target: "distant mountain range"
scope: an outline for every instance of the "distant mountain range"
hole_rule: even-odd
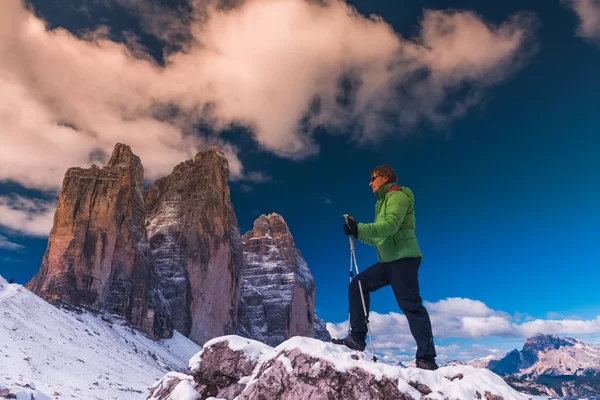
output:
[[[552,335],[539,334],[527,339],[521,351],[515,349],[499,359],[491,357],[476,359],[465,363],[458,361],[451,361],[446,365],[457,365],[466,364],[489,369],[504,378],[507,383],[517,390],[534,395],[569,396],[600,396],[600,346],[584,343],[577,339]]]
[[[452,360],[446,363],[445,365],[450,366],[465,365],[469,365],[473,366],[477,368],[487,368],[487,367],[491,361],[496,361],[500,359],[491,355],[481,358],[474,359],[467,362],[465,362],[457,360]]]

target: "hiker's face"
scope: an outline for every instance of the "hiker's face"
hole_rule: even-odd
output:
[[[373,174],[371,177],[371,180],[369,184],[372,188],[373,192],[375,192],[385,185],[387,181],[384,177],[377,174]]]

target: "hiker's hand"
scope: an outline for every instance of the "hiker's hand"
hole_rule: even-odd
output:
[[[357,224],[353,217],[348,217],[348,222],[344,224],[344,231],[346,235],[351,236],[358,237],[358,229]]]

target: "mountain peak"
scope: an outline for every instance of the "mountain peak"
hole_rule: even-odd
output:
[[[209,154],[216,154],[222,157],[225,157],[224,152],[220,147],[216,146],[209,146],[199,151],[195,157],[197,159],[201,158]]]
[[[537,334],[533,336],[526,339],[525,343],[523,347],[523,351],[530,351],[535,353],[540,352],[544,352],[553,349],[558,349],[561,347],[575,346],[574,345],[579,342],[577,339],[569,338],[562,338],[554,334]]]
[[[267,215],[263,214],[257,220],[268,221],[269,223],[277,221],[278,222],[283,221],[281,222],[285,223],[285,221],[282,216],[274,212]]]
[[[121,143],[117,143],[114,148],[110,159],[107,165],[111,167],[116,166],[120,164],[129,164],[133,162],[141,164],[140,158],[132,152],[130,146]]]
[[[263,214],[255,220],[252,230],[243,235],[246,237],[271,237],[276,238],[291,234],[290,233],[289,228],[282,216],[276,213],[271,213],[267,215]]]

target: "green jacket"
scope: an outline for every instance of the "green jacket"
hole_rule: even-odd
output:
[[[418,245],[415,233],[414,196],[411,190],[406,187],[398,187],[396,183],[388,183],[374,193],[377,198],[375,218],[374,223],[358,223],[358,239],[362,242],[376,247],[379,261],[384,263],[408,257],[423,257]],[[395,186],[396,190],[388,191]]]

